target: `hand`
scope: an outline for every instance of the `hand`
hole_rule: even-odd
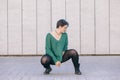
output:
[[[54,64],[58,67],[60,67],[61,63],[62,62],[58,61]]]

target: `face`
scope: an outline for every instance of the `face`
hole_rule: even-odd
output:
[[[63,27],[60,26],[59,28],[62,33],[66,32],[68,26],[66,25],[62,26]]]

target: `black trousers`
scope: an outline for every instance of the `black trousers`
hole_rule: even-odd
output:
[[[73,49],[69,49],[71,50],[66,50],[62,57],[62,59],[61,63],[68,61],[66,60],[72,59],[72,62],[74,66],[75,70],[79,70],[79,64],[80,66],[79,61],[79,56],[77,51]],[[47,69],[51,68],[50,65],[55,65],[54,61],[53,61],[52,57],[46,54],[47,55],[43,55],[41,59],[41,63],[44,67],[45,68]]]

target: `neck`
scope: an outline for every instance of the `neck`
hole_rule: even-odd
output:
[[[59,29],[56,29],[55,32],[59,35],[61,35],[62,34]]]

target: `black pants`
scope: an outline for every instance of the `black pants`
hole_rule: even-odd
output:
[[[62,57],[62,59],[61,63],[62,63],[70,59],[72,59],[72,62],[74,66],[75,70],[79,70],[79,56],[76,50],[72,49],[68,50],[66,50]],[[54,61],[53,61],[52,57],[46,54],[47,55],[43,55],[41,59],[41,64],[45,67],[43,68],[49,69],[50,67],[50,65],[55,65]]]

